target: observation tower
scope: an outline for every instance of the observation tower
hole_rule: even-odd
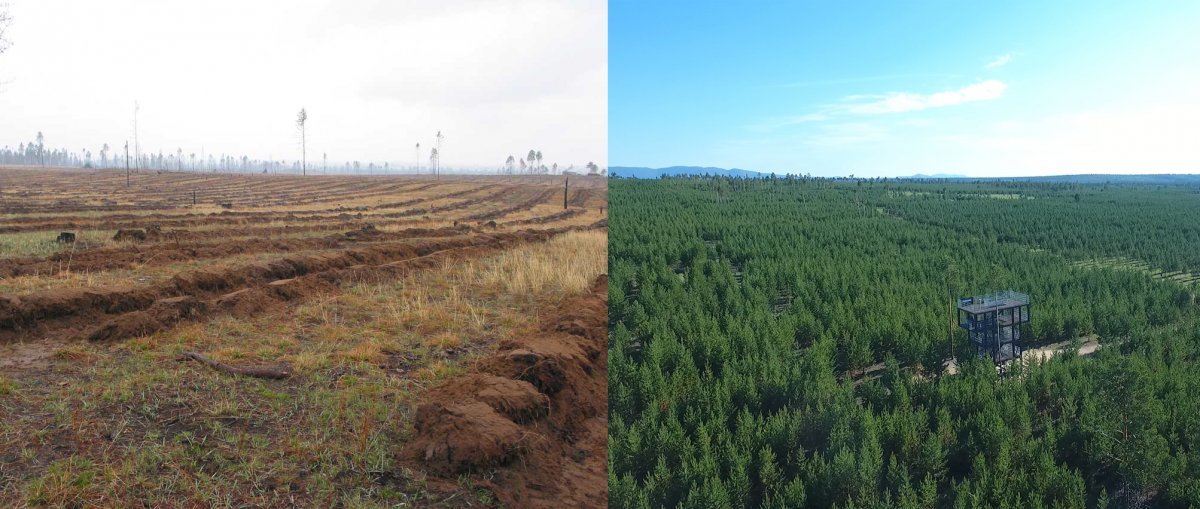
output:
[[[1030,323],[1030,298],[1026,294],[1010,290],[1000,292],[981,296],[961,298],[957,306],[959,326],[967,331],[969,339],[976,349],[980,357],[990,357],[996,365],[1001,365],[1020,358],[1025,345],[1021,337],[1021,326]]]

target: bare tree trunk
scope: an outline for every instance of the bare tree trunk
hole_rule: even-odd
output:
[[[289,377],[291,374],[290,370],[265,367],[247,367],[247,368],[232,366],[206,357],[196,352],[183,352],[182,357],[200,362],[215,370],[229,374],[247,376],[256,378],[273,379],[283,379]]]

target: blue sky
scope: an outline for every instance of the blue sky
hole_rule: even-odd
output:
[[[952,173],[976,176],[1087,173],[1200,173],[1200,14],[1200,1],[1103,2],[1093,1],[1015,2],[752,2],[612,0],[609,6],[609,162],[614,166],[702,165],[825,175],[894,176],[921,173]]]

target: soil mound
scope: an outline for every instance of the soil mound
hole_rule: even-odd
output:
[[[472,399],[485,403],[494,410],[517,422],[527,422],[545,415],[549,408],[549,399],[528,382],[486,374],[474,373],[459,379],[453,384],[443,385],[429,391],[426,395],[426,399],[433,402]]]
[[[400,452],[401,457],[436,474],[449,477],[484,470],[494,473],[493,479],[484,483],[505,506],[534,508],[607,507],[607,357],[605,348],[607,320],[607,277],[601,276],[586,295],[565,301],[532,337],[503,340],[496,354],[479,362],[473,374],[447,381],[425,393],[414,422],[415,436]]]
[[[514,226],[534,224],[543,224],[552,222],[565,220],[585,213],[585,210],[576,208],[558,212],[545,216],[541,216],[525,219],[510,221],[503,224],[506,226]]]
[[[114,241],[139,242],[147,240],[147,234],[145,230],[141,229],[118,229],[113,238]]]
[[[585,354],[570,336],[553,335],[553,336],[531,338],[518,341],[507,340],[500,343],[500,348],[504,352],[481,363],[481,371],[525,381],[531,384],[547,395],[554,395],[563,390],[571,379],[583,377],[590,368]]]
[[[156,300],[146,311],[136,311],[115,316],[92,331],[87,338],[92,341],[115,340],[148,335],[183,320],[201,316],[207,311],[207,304],[192,296],[181,296]]]
[[[466,216],[461,219],[464,221],[477,221],[482,224],[488,220],[487,226],[495,228],[495,221],[489,221],[517,212],[531,209],[541,203],[545,202],[555,195],[557,191],[553,190],[538,192],[536,196],[509,207],[499,209]]]
[[[530,435],[517,424],[526,423],[545,415],[550,407],[548,398],[527,382],[481,374],[473,374],[429,392],[427,403],[419,405],[414,422],[421,438],[412,444],[426,463],[443,472],[453,472],[502,465],[515,458],[522,450],[522,443]]]
[[[415,422],[422,434],[420,454],[426,463],[451,470],[462,469],[485,468],[501,465],[516,457],[524,434],[521,428],[511,420],[502,416],[487,404],[477,401],[449,404],[437,402],[422,405],[418,411]]]

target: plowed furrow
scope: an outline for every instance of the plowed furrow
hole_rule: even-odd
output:
[[[456,254],[473,255],[526,242],[542,241],[579,227],[476,235],[465,238],[389,243],[329,253],[286,256],[270,261],[223,268],[208,268],[180,273],[168,281],[142,287],[75,288],[50,290],[23,296],[0,295],[0,342],[45,338],[109,340],[151,333],[184,320],[196,319],[222,311],[258,313],[274,302],[291,301],[336,288],[341,282],[390,277]]]
[[[365,228],[322,237],[291,239],[248,238],[239,240],[229,240],[230,232],[216,232],[217,241],[187,241],[175,242],[168,240],[151,244],[138,244],[59,253],[46,257],[31,257],[0,259],[0,278],[36,275],[52,275],[67,271],[92,273],[110,270],[163,265],[190,260],[217,259],[240,255],[270,252],[294,252],[341,248],[351,244],[390,241],[415,238],[436,238],[470,234],[470,228],[463,226],[455,228],[414,228],[397,231],[381,231],[374,228]]]
[[[512,206],[490,211],[469,215],[459,219],[462,221],[485,221],[498,219],[510,214],[531,209],[539,204],[544,203],[552,197],[557,194],[557,190],[546,190],[539,193],[535,196]]]

